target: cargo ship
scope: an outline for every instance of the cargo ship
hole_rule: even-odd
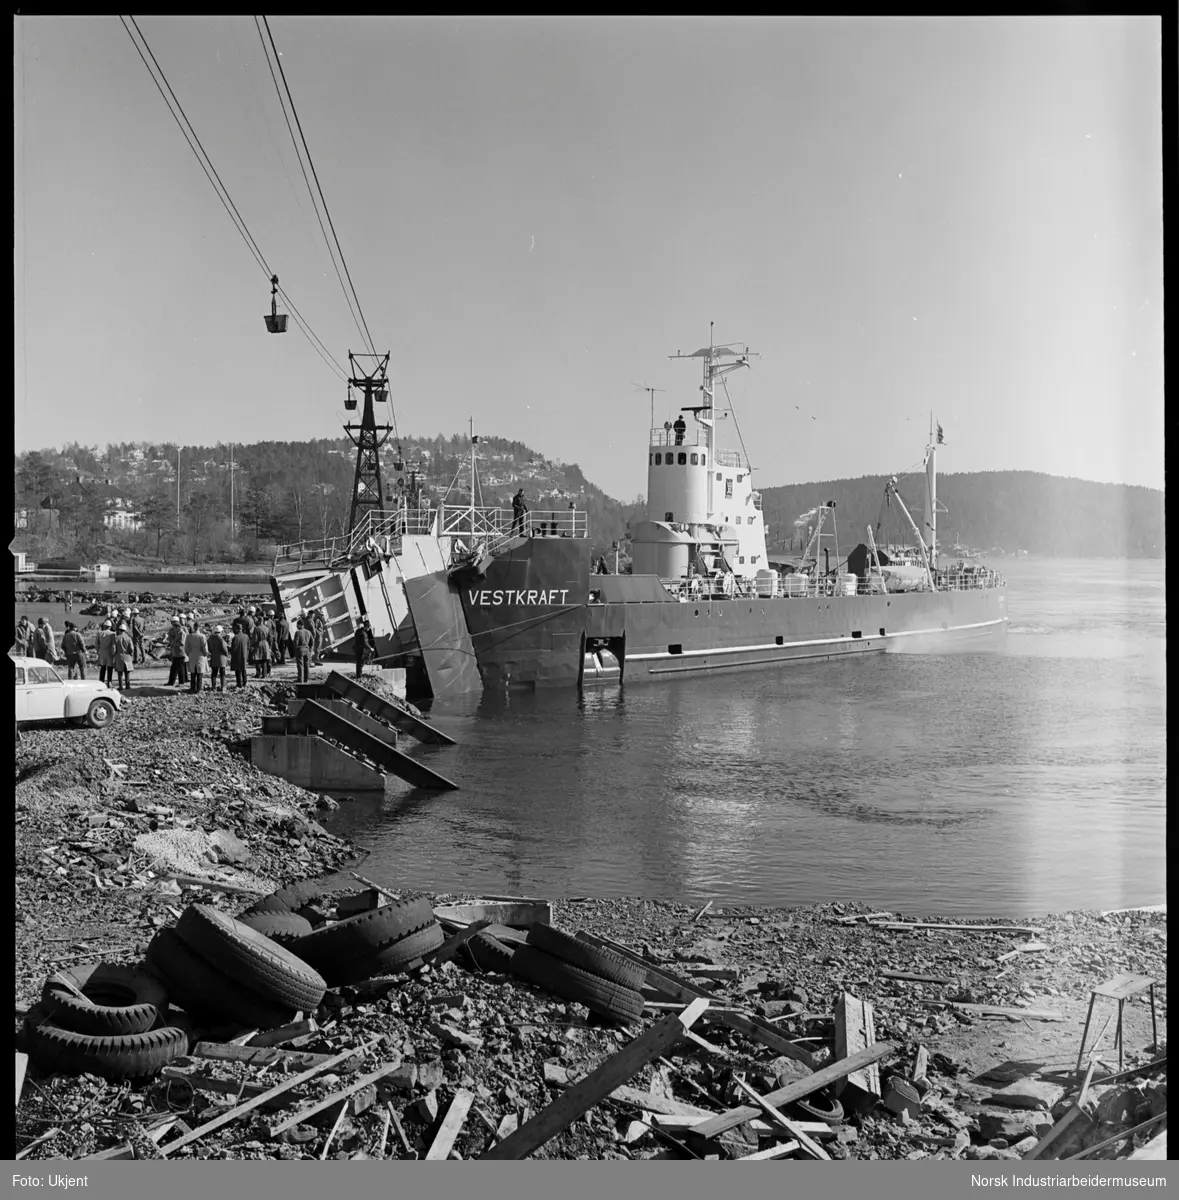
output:
[[[997,647],[1006,632],[1006,586],[1000,575],[975,563],[939,567],[936,543],[936,452],[933,424],[924,459],[923,534],[891,477],[885,491],[909,524],[914,546],[909,554],[891,556],[874,542],[872,530],[843,558],[839,555],[835,500],[822,501],[803,517],[807,543],[795,561],[770,558],[762,505],[745,451],[718,446],[717,423],[724,418],[716,395],[728,374],[750,366],[749,348],[714,344],[675,358],[699,360],[703,374],[698,403],[681,409],[677,421],[649,431],[647,516],[631,528],[633,574],[595,571],[584,513],[574,509],[523,513],[474,506],[406,507],[361,528],[301,574],[274,577],[275,595],[292,616],[315,606],[325,607],[333,644],[346,650],[356,619],[368,615],[383,660],[408,665],[411,693],[439,695],[471,690],[636,683],[872,653]]]

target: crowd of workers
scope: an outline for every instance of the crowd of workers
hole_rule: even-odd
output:
[[[248,673],[251,666],[256,680],[270,676],[273,665],[284,665],[289,655],[294,661],[299,682],[309,682],[311,666],[321,665],[330,642],[326,619],[319,609],[297,620],[293,629],[284,614],[274,606],[247,606],[240,608],[227,633],[223,624],[199,621],[192,611],[172,615],[165,640],[170,669],[167,686],[186,687],[194,694],[202,691],[207,678],[209,688],[225,692],[227,669],[232,671],[237,689],[248,688]],[[100,681],[123,692],[130,690],[133,667],[147,660],[144,639],[147,620],[136,606],[116,609],[101,622],[93,647],[97,659]],[[56,664],[63,658],[70,678],[85,679],[89,648],[73,622],[66,619],[59,652],[56,637],[47,619],[39,617],[35,626],[23,615],[17,625],[12,655],[34,657]],[[368,618],[363,616],[353,638],[357,679],[362,676],[364,665],[376,655],[375,641]]]

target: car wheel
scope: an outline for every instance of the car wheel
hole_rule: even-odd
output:
[[[109,724],[114,715],[114,707],[108,700],[98,699],[91,703],[87,713],[86,720],[90,727],[98,729],[102,728]]]

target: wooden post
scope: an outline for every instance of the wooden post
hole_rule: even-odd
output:
[[[873,1005],[849,993],[844,992],[836,1005],[835,1018],[835,1056],[836,1060],[845,1059],[875,1044]],[[877,1101],[882,1097],[878,1065],[874,1063],[864,1069],[852,1073],[836,1085],[836,1091],[841,1094],[847,1085],[853,1085]]]

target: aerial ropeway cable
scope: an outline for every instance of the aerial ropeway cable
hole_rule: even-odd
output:
[[[267,18],[263,15],[259,24],[258,16],[254,17],[271,76],[303,176],[338,280],[363,343],[369,354],[377,357],[377,351],[362,310],[314,163]],[[324,226],[323,216],[332,233],[330,239]],[[315,184],[314,191],[307,173],[308,166]],[[265,25],[265,37],[261,30]],[[324,212],[320,218],[320,206]],[[299,132],[296,140],[295,129]]]
[[[347,380],[346,374],[279,284],[277,275],[272,271],[200,140],[133,16],[128,19],[120,16],[120,20],[185,139],[226,211],[250,252],[272,286],[272,311],[266,317],[267,329],[272,332],[285,332],[286,314],[277,313],[276,297],[281,296],[294,319],[316,352],[341,380]]]

